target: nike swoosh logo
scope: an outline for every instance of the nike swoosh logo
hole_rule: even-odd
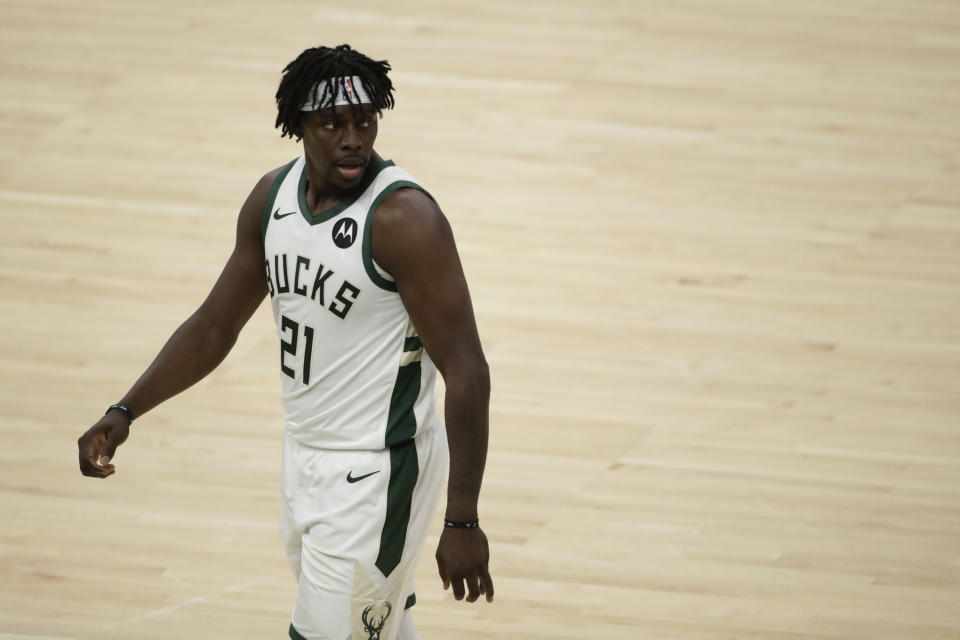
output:
[[[348,472],[347,477],[347,483],[354,483],[380,472],[379,470],[361,476],[353,477],[352,475],[352,471]]]
[[[295,215],[296,211],[288,212],[281,214],[279,214],[279,208],[277,208],[273,213],[273,217],[275,220],[279,220],[284,217],[291,215]]]

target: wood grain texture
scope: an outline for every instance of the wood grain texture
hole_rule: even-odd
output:
[[[198,386],[143,417],[117,456],[118,475],[104,482],[80,477],[75,440],[133,382],[176,326],[201,302],[230,251],[237,208],[261,175],[299,153],[273,130],[273,96],[281,68],[304,47],[344,42],[393,64],[398,106],[381,124],[377,150],[417,176],[439,201],[454,226],[493,375],[492,436],[480,516],[492,543],[496,603],[464,605],[440,589],[432,559],[439,519],[420,565],[415,616],[423,639],[960,639],[960,56],[960,5],[951,0],[761,1],[534,0],[526,3],[236,1],[0,0],[0,431],[4,472],[0,477],[0,640],[284,638],[296,591],[277,534],[281,421],[275,330],[266,305],[257,312],[224,364]]]

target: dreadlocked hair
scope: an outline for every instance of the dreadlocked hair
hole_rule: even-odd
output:
[[[393,85],[387,74],[392,68],[386,60],[376,61],[354,50],[348,44],[342,44],[334,48],[318,47],[307,49],[285,67],[276,95],[278,113],[275,126],[281,129],[281,136],[300,139],[302,135],[301,123],[302,115],[301,106],[310,99],[314,100],[323,80],[339,80],[339,84],[320,107],[333,106],[335,97],[342,88],[344,77],[358,76],[377,114],[394,106]]]

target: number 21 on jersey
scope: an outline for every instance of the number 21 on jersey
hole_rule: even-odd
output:
[[[281,340],[280,351],[281,361],[281,371],[290,378],[296,380],[297,376],[295,370],[286,365],[284,359],[286,354],[296,357],[300,336],[301,324],[285,316],[281,316]],[[308,385],[310,381],[312,349],[315,329],[305,324],[302,325],[304,346],[302,374],[301,379],[304,385]]]

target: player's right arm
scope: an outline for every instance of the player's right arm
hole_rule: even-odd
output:
[[[267,286],[264,269],[264,252],[261,234],[261,219],[270,188],[281,169],[277,169],[265,175],[253,189],[242,207],[238,217],[235,247],[219,278],[202,304],[172,335],[155,359],[121,400],[137,417],[196,383],[222,362],[234,344],[240,331],[266,296]],[[109,463],[117,447],[125,441],[129,433],[127,416],[120,410],[110,410],[78,439],[80,469],[83,475],[104,478],[115,473],[115,466]]]

